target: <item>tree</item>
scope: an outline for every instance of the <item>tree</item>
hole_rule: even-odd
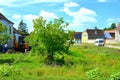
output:
[[[41,17],[40,17],[37,19],[33,20],[34,26],[34,31],[30,33],[30,34],[27,39],[29,42],[33,47],[32,51],[33,50],[39,52],[41,54],[45,55],[48,62],[49,61],[51,62],[55,60],[55,59],[54,55],[57,54],[59,54],[63,56],[64,53],[67,53],[68,49],[69,50],[71,40],[73,39],[71,37],[73,36],[70,34],[73,34],[72,31],[68,31],[63,29],[64,27],[68,26],[68,23],[65,23],[63,20],[63,18],[58,19],[54,19],[53,21],[48,22]],[[64,57],[61,58],[64,59]],[[69,39],[70,41],[68,41]]]
[[[0,44],[4,44],[7,40],[11,38],[7,31],[8,31],[8,30],[7,26],[3,25],[0,21]]]
[[[112,30],[116,28],[116,24],[114,23],[113,22],[110,26],[110,27],[102,29],[105,30]]]
[[[110,27],[111,29],[115,29],[116,28],[116,24],[114,23],[112,23]]]
[[[26,23],[22,22],[24,21],[22,19],[19,24],[18,29],[19,30],[21,34],[27,34],[28,32],[27,26]]]

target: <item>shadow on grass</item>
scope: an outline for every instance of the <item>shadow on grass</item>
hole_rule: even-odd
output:
[[[14,59],[12,58],[10,59],[0,59],[0,64],[8,63],[10,66],[14,61]]]

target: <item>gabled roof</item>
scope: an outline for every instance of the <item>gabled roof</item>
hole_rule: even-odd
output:
[[[77,39],[81,39],[82,32],[75,32],[74,34],[74,38]]]
[[[106,30],[103,32],[114,33],[115,33],[115,30]]]
[[[86,29],[86,31],[88,34],[88,39],[95,39],[100,38],[104,38],[104,32],[102,30],[98,29]]]
[[[15,24],[9,20],[1,13],[0,14],[0,19],[3,19],[12,24]]]

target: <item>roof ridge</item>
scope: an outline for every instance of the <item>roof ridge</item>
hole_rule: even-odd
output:
[[[9,20],[0,12],[0,18],[1,18],[8,21],[10,23],[15,24]]]

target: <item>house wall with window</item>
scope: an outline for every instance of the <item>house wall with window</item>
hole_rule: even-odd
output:
[[[11,40],[10,38],[7,42],[9,48],[13,48],[14,44],[13,46],[13,25],[14,23],[8,20],[4,15],[0,13],[0,22],[2,22],[2,24],[8,27],[8,32],[7,30],[8,34],[12,35],[11,36]]]
[[[102,38],[104,38],[104,32],[102,30],[98,29],[86,29],[82,34],[82,43],[94,43],[95,41],[95,39]]]
[[[73,35],[74,41],[75,39],[75,44],[81,44],[81,38],[82,32],[75,32]]]

